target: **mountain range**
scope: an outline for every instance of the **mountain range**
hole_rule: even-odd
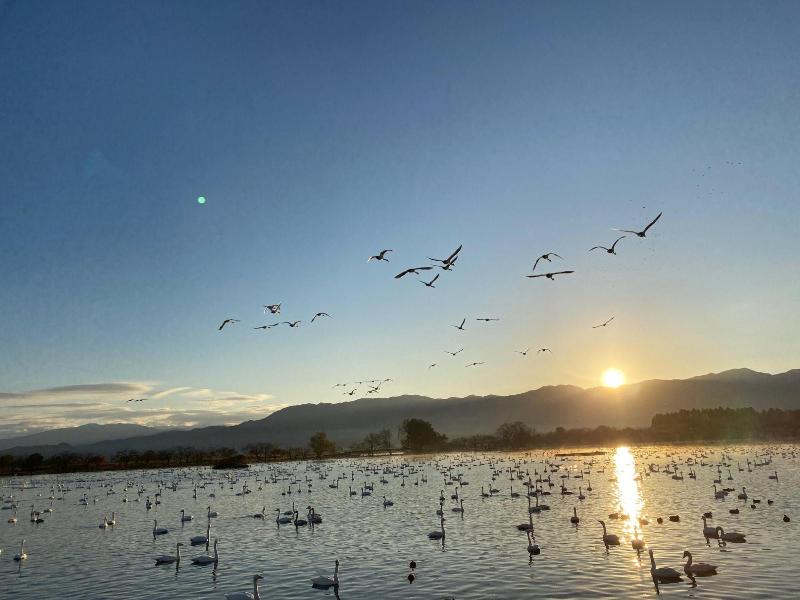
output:
[[[281,447],[304,447],[313,433],[324,430],[338,445],[347,446],[362,439],[370,432],[388,428],[395,432],[405,418],[420,418],[431,422],[435,428],[451,437],[492,432],[504,422],[521,421],[542,432],[559,427],[572,428],[605,425],[619,427],[646,427],[655,414],[695,408],[738,407],[800,409],[800,368],[774,375],[746,369],[735,369],[681,380],[650,380],[614,388],[598,387],[586,389],[570,385],[548,386],[518,394],[503,396],[474,396],[438,399],[415,395],[406,395],[388,398],[364,398],[348,402],[294,405],[280,410],[260,420],[247,421],[235,426],[213,426],[189,430],[153,432],[121,439],[83,440],[76,434],[67,442],[57,436],[45,438],[60,446],[20,446],[19,439],[15,440],[16,448],[3,451],[15,454],[37,451],[47,455],[65,451],[100,454],[110,456],[121,450],[159,450],[180,446],[206,449],[224,447],[240,449],[251,443],[269,442]]]

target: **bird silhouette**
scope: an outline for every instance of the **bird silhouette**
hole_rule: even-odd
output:
[[[464,318],[461,323],[460,325],[451,325],[454,327],[462,331],[465,330],[464,323],[465,325],[466,319],[467,318]]]
[[[597,246],[593,247],[588,251],[592,251],[596,249],[601,249],[605,250],[609,254],[616,255],[615,247],[620,240],[625,238],[627,236],[621,236],[614,242],[610,248],[602,246]]]
[[[486,364],[483,362],[472,362],[474,363],[467,364],[466,367],[471,367]]]
[[[389,262],[389,260],[384,256],[388,253],[394,251],[390,249],[385,249],[380,251],[377,255],[369,256],[367,263],[373,260]]]
[[[446,266],[451,265],[456,261],[457,256],[461,250],[463,245],[459,245],[459,247],[445,259],[439,259],[428,257],[428,259],[433,261],[442,263]]]
[[[616,318],[613,315],[611,318],[600,324],[594,326],[591,328],[596,328],[605,327]]]
[[[642,231],[638,231],[619,229],[613,229],[616,231],[620,231],[626,233],[630,233],[635,235],[641,238],[645,238],[648,230],[659,220],[663,213],[664,212],[660,212],[655,219],[648,224]]]
[[[427,287],[431,288],[435,288],[436,287],[434,284],[438,279],[440,276],[440,274],[436,274],[434,278],[429,282],[426,282],[422,280],[419,280],[420,282],[421,283]]]
[[[395,276],[395,280],[401,278],[408,274],[412,273],[418,275],[420,271],[427,270],[431,270],[435,267],[429,266],[421,267],[410,268],[403,271]]]
[[[330,315],[324,312],[317,312],[311,320],[312,324],[317,318],[323,317],[326,317],[331,318]]]
[[[237,319],[236,319],[228,318],[230,319],[225,319],[219,327],[217,331],[221,331],[226,325],[241,322]]]
[[[544,273],[540,274],[526,275],[527,278],[535,278],[544,277],[554,282],[554,277],[557,275],[571,274],[576,271],[570,270],[565,271],[554,272]]]
[[[449,354],[454,357],[458,354],[462,352],[464,349],[465,348],[461,348],[460,350],[453,352],[445,350],[445,352]]]
[[[531,271],[535,271],[536,267],[541,260],[545,260],[549,262],[552,262],[550,258],[551,256],[555,256],[563,260],[564,258],[554,252],[548,252],[538,257],[535,262]]]
[[[283,323],[288,325],[292,328],[294,328],[298,326],[302,321],[298,320],[299,321],[289,322],[283,322]]]
[[[263,305],[265,315],[268,311],[272,314],[279,314],[281,309],[281,303],[276,303],[278,304],[267,305]]]

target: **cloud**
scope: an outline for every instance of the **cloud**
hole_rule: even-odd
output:
[[[196,388],[189,386],[164,387],[152,382],[112,382],[63,386],[20,392],[0,392],[0,439],[57,428],[72,427],[89,423],[128,423],[163,428],[168,427],[185,428],[215,425],[231,425],[254,419],[260,419],[286,406],[273,402],[273,395],[264,393],[246,394],[235,391],[216,391],[210,388]],[[128,403],[130,397],[148,398],[145,402]],[[14,400],[14,404],[4,404],[2,400]]]

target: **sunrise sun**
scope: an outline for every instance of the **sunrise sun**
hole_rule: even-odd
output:
[[[602,373],[602,382],[604,386],[612,388],[617,388],[625,383],[625,376],[623,372],[615,368],[609,368]]]

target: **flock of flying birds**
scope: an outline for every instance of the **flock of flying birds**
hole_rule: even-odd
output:
[[[443,272],[453,271],[460,256],[463,243],[445,258],[426,257],[433,264],[406,268],[395,275],[394,279],[401,279],[411,274],[421,276],[423,272],[429,272],[437,269]],[[564,261],[564,258],[552,250],[537,257],[533,265],[532,272],[524,277],[532,279],[545,278],[554,281],[557,276],[573,274],[575,270],[566,270],[535,272],[540,262],[552,263],[554,257]],[[393,380],[389,379],[372,379],[353,382],[336,383],[333,388],[345,387],[355,385],[353,389],[346,391],[343,395],[354,396],[363,384],[368,386],[367,394],[378,393],[382,385]],[[661,217],[663,213],[659,214],[641,230],[613,229],[615,231],[644,239],[648,232]],[[629,235],[621,235],[610,246],[596,245],[588,251],[603,250],[610,255],[617,255],[617,245]],[[283,324],[293,328],[299,327],[303,320],[277,322],[256,326],[254,330],[267,330]],[[393,249],[383,249],[379,252],[369,257],[366,262],[390,262],[387,256]],[[277,315],[281,313],[282,303],[263,305],[264,314]],[[428,281],[421,279],[416,279],[427,288],[434,288],[442,273],[438,272]],[[219,331],[241,321],[234,318],[226,318],[218,327]],[[321,318],[332,318],[327,312],[317,312],[310,320],[310,324]],[[615,320],[614,315],[603,322],[593,326],[592,329],[605,328]],[[451,326],[460,331],[466,331],[467,318],[465,316],[460,323]],[[500,321],[498,317],[478,317],[476,321],[486,323]],[[485,361],[474,361],[466,364],[466,368],[477,367],[485,364]],[[465,350],[461,348],[455,351],[444,350],[454,358]],[[538,348],[535,354],[552,353],[551,348]],[[527,356],[531,348],[514,351],[522,356]],[[427,369],[438,367],[439,363],[431,363]]]

